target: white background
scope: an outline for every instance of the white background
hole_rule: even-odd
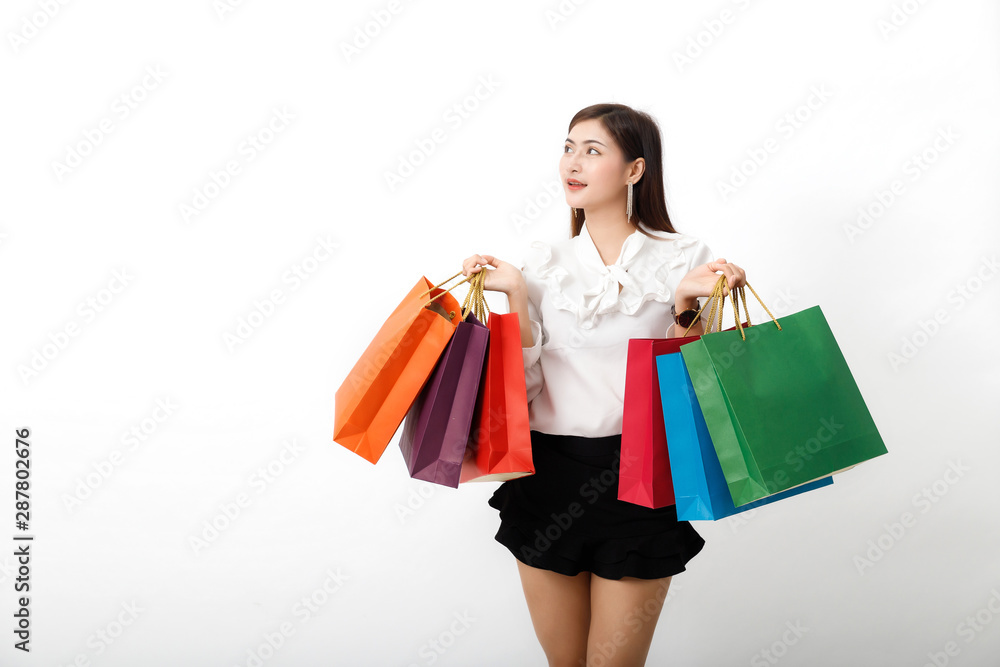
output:
[[[770,665],[760,651],[774,651],[781,665],[996,665],[1000,655],[1000,521],[997,510],[997,267],[1000,159],[1000,15],[996,2],[585,2],[404,2],[391,14],[388,3],[48,2],[15,0],[3,9],[0,249],[4,526],[0,665],[251,665],[355,665],[526,665],[543,665],[511,554],[492,539],[500,518],[485,502],[497,483],[446,488],[409,480],[394,438],[376,467],[332,441],[335,391],[390,311],[420,276],[444,281],[474,252],[519,262],[531,240],[568,236],[568,206],[547,196],[572,114],[591,103],[621,102],[652,113],[663,129],[668,205],[677,230],[701,236],[715,252],[740,266],[777,315],[821,304],[890,452],[838,477],[832,486],[734,520],[695,524],[708,546],[675,581],[656,631],[648,665]],[[14,430],[31,429],[31,656],[14,650]],[[205,522],[222,524],[241,494],[249,501],[214,539],[205,539]],[[402,161],[420,164],[394,188],[385,179]],[[229,160],[240,168],[223,188],[210,185]],[[759,167],[746,161],[770,139],[778,146]],[[750,175],[727,196],[718,189],[742,170]],[[292,630],[275,652],[265,642],[284,625]],[[226,342],[248,319],[257,323],[238,344]],[[182,214],[206,188],[210,196],[195,215]],[[310,596],[322,601],[307,618],[298,604]],[[262,485],[255,472],[270,465],[280,472]],[[419,153],[437,127],[446,140]],[[276,109],[291,120],[268,133]],[[283,279],[296,267],[307,271],[301,283]],[[492,292],[490,306],[505,310],[504,296]],[[796,112],[795,132],[780,130]],[[858,224],[865,207],[879,214]]]

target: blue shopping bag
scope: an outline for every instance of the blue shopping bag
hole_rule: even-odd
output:
[[[698,402],[692,383],[681,353],[675,352],[656,356],[656,360],[671,472],[678,520],[717,520],[799,494],[833,484],[832,476],[825,477],[740,506],[735,506]]]

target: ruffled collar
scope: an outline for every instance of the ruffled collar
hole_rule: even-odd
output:
[[[621,294],[627,290],[631,293],[638,291],[638,283],[628,272],[639,257],[647,236],[637,229],[624,241],[618,258],[610,265],[605,264],[591,235],[585,221],[578,236],[572,239],[576,256],[584,267],[594,272],[598,277],[589,289],[583,292],[583,309],[600,315],[613,309],[620,296],[618,285],[622,285]]]
[[[561,244],[561,248],[570,251],[582,269],[575,277],[584,287],[571,286],[570,275],[566,267],[554,261],[552,245],[537,240],[530,246],[543,252],[539,262],[534,269],[539,278],[549,286],[546,292],[555,307],[575,314],[578,327],[585,329],[592,329],[598,316],[618,311],[633,315],[645,301],[654,300],[666,303],[673,301],[673,291],[667,283],[669,276],[685,268],[688,262],[684,251],[698,243],[697,238],[686,234],[662,232],[641,226],[657,238],[651,238],[637,228],[624,242],[619,255],[613,264],[605,265],[584,221],[578,235]],[[676,283],[682,276],[675,276],[672,282]]]

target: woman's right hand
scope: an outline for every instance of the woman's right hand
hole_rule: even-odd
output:
[[[463,261],[463,276],[468,276],[483,270],[487,271],[486,277],[483,289],[502,292],[508,295],[526,288],[525,280],[521,272],[516,266],[498,259],[490,255],[481,255],[477,254],[471,256]],[[492,269],[485,269],[486,264],[492,267]]]

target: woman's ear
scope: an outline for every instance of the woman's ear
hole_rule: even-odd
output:
[[[633,163],[632,167],[629,173],[629,180],[634,184],[638,183],[644,173],[645,167],[645,163],[644,158],[637,158]]]

